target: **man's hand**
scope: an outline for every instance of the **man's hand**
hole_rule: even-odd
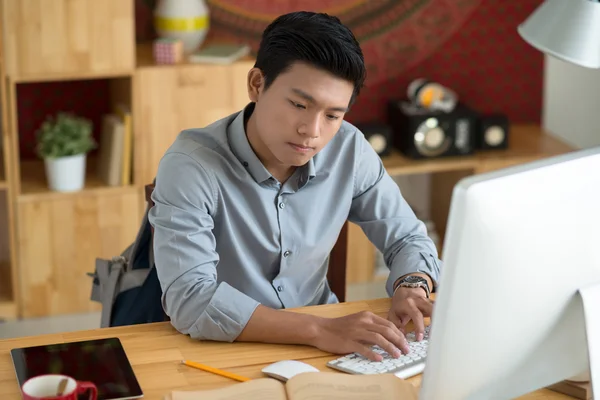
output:
[[[424,331],[425,327],[424,322],[424,318],[431,317],[433,309],[433,302],[426,297],[425,291],[421,288],[411,288],[401,287],[396,290],[392,299],[392,305],[388,313],[388,320],[390,321],[404,333],[406,324],[412,320],[415,327],[415,335],[418,341],[423,340]]]
[[[401,351],[405,353],[409,351],[408,344],[402,332],[391,322],[370,312],[362,312],[338,318],[321,318],[318,323],[318,333],[310,344],[324,351],[339,354],[345,354],[356,352],[374,361],[382,361],[382,356],[371,350],[371,346],[377,345],[394,357],[401,357]]]

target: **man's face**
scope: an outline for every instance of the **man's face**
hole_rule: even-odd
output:
[[[352,96],[354,87],[352,83],[334,76],[327,72],[302,63],[295,63],[286,71],[278,76],[266,91],[263,84],[257,83],[253,97],[252,89],[252,72],[250,76],[250,97],[256,104],[253,116],[257,135],[264,146],[270,153],[270,159],[282,166],[301,166],[321,150],[333,137],[339,129]]]

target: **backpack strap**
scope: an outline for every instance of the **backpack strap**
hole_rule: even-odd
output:
[[[103,327],[108,327],[110,324],[113,303],[117,293],[116,292],[120,278],[123,272],[124,264],[118,257],[112,260],[106,260],[96,259],[96,271],[99,281],[103,283],[100,287],[100,292],[97,300],[101,302],[102,306],[100,326]]]
[[[152,184],[145,185],[145,197],[147,204],[146,216],[151,208],[154,206],[154,203],[151,196],[154,189],[156,180],[154,179]],[[151,242],[149,246],[149,261],[150,265],[154,265],[153,241],[153,236],[154,230],[152,226],[150,225],[151,238]],[[147,216],[146,219],[147,221]]]
[[[128,272],[133,270],[133,266],[135,259],[135,255],[139,252],[139,248],[142,244],[142,239],[145,232],[149,227],[153,234],[153,228],[149,224],[148,215],[149,211],[154,204],[151,199],[151,194],[155,184],[155,178],[152,184],[146,185],[145,188],[146,201],[147,201],[146,209],[135,240],[133,244],[129,253],[126,258],[127,260],[126,271]],[[154,263],[153,251],[152,250],[153,245],[150,245],[149,264],[152,267]]]

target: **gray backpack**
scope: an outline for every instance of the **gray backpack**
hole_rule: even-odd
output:
[[[148,213],[153,204],[150,196],[155,184],[145,186],[147,205],[141,224],[134,242],[125,249],[121,254],[110,259],[97,258],[94,273],[87,274],[93,278],[91,292],[91,300],[102,303],[101,322],[101,327],[119,326],[164,321],[168,319],[164,313],[161,301],[162,291],[156,273],[154,262],[152,241],[153,231],[148,219]]]

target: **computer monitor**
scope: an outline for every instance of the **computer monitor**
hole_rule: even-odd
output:
[[[463,179],[454,187],[443,250],[444,263],[432,318],[429,348],[419,398],[425,400],[506,399],[515,397],[589,371],[588,353],[582,307],[577,292],[578,288],[600,281],[600,147],[574,152]]]

